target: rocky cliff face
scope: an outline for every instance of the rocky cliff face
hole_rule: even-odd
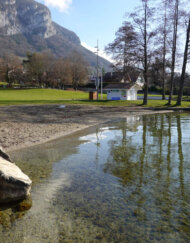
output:
[[[0,0],[0,34],[11,36],[11,35],[28,33],[38,35],[43,37],[48,38],[56,34],[56,30],[52,21],[50,11],[44,6],[32,0]]]
[[[73,32],[62,27],[52,21],[51,16],[49,9],[45,6],[33,0],[0,0],[0,50],[1,48],[0,57],[9,54],[14,54],[18,56],[24,57],[28,51],[29,52],[52,51],[55,55],[63,57],[69,55],[71,52],[76,51],[82,54],[90,66],[96,66],[96,56],[91,52],[87,50],[80,45],[80,40],[77,35]],[[103,59],[100,59],[100,65],[105,67],[105,68],[109,69],[109,62]]]

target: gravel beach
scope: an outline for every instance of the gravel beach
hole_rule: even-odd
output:
[[[156,111],[141,107],[119,107],[97,106],[71,105],[64,106],[56,105],[28,105],[26,106],[12,106],[0,107],[0,145],[7,151],[11,151],[30,146],[43,143],[61,137],[97,124],[105,122],[113,119],[125,117],[131,115],[139,115],[157,113],[163,113],[169,111]]]

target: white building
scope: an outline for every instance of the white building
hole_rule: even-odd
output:
[[[131,78],[128,74],[128,80],[124,81],[124,79],[121,80],[121,82],[108,84],[105,88],[104,90],[108,91],[107,92],[107,99],[110,100],[137,100],[137,93],[140,89],[141,91],[144,84],[144,79],[142,75],[141,74],[137,74],[135,78],[135,75],[131,76]]]

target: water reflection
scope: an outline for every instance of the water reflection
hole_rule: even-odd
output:
[[[104,167],[104,172],[109,173],[119,178],[120,184],[130,190],[131,188],[131,195],[127,194],[128,202],[131,201],[133,204],[133,214],[140,220],[149,221],[148,217],[151,210],[155,215],[155,219],[151,213],[152,221],[158,221],[154,225],[156,232],[172,234],[173,230],[178,232],[174,234],[181,234],[185,239],[189,239],[190,235],[189,229],[190,223],[190,214],[188,202],[189,202],[189,196],[186,196],[186,192],[184,174],[184,162],[189,169],[189,155],[184,158],[183,151],[183,140],[182,136],[185,132],[185,123],[182,129],[182,118],[179,114],[175,116],[167,115],[144,116],[142,119],[142,127],[138,133],[138,137],[134,136],[135,144],[127,134],[131,130],[124,126],[120,128],[122,134],[121,139],[115,139],[110,142],[110,155]],[[185,135],[187,140],[187,133]]]
[[[121,182],[123,186],[125,186],[136,178],[136,172],[139,168],[137,157],[139,157],[139,150],[137,154],[137,149],[132,143],[132,139],[131,135],[127,136],[127,132],[136,132],[139,124],[139,117],[132,117],[132,119],[127,119],[126,123],[123,121],[119,123],[115,129],[120,130],[121,130],[122,136],[121,138],[116,137],[116,139],[109,141],[110,145],[110,155],[107,162],[104,167],[104,172],[106,173],[110,173],[120,178],[120,182]],[[140,155],[140,162],[142,166],[141,170],[143,170],[144,158],[144,157],[146,153],[146,121],[147,117],[145,116],[142,118],[143,122],[143,141],[142,152]]]
[[[114,121],[110,123],[90,129],[67,138],[13,154],[15,159],[24,171],[31,176],[34,182],[32,193],[33,204],[32,208],[21,215],[14,209],[8,212],[8,220],[3,214],[7,209],[0,209],[0,222],[3,226],[0,230],[0,238],[6,242],[34,242],[147,242],[190,242],[190,195],[189,190],[190,172],[189,151],[190,139],[189,135],[190,123],[190,114],[166,114],[166,115],[136,116]],[[7,227],[5,222],[10,222]]]

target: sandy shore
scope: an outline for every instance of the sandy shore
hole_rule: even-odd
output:
[[[40,105],[38,106],[18,106],[0,107],[0,145],[7,151],[12,151],[17,149],[34,145],[46,142],[72,133],[85,128],[117,118],[125,117],[131,115],[139,115],[157,113],[172,112],[170,111],[156,111],[139,107],[107,107],[91,106],[69,105],[62,109],[59,105]]]

